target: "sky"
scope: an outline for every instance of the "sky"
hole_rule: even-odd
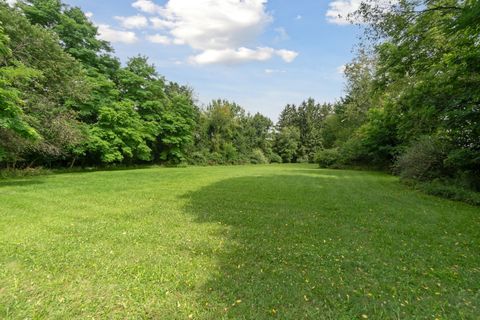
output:
[[[251,113],[259,112],[275,120],[286,104],[298,104],[310,97],[322,102],[332,102],[341,97],[344,87],[342,67],[354,57],[352,52],[360,31],[358,26],[347,23],[345,16],[357,8],[362,0],[154,0],[65,0],[70,5],[80,7],[98,27],[101,38],[110,41],[115,49],[115,54],[124,62],[130,57],[140,54],[149,57],[151,63],[155,64],[159,73],[169,80],[192,87],[200,104],[207,104],[211,100],[220,98],[236,102]]]

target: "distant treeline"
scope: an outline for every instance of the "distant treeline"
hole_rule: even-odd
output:
[[[217,100],[204,107],[198,107],[191,88],[165,80],[143,55],[132,58],[122,66],[109,43],[98,39],[97,29],[79,8],[67,6],[58,0],[39,0],[19,1],[13,8],[0,1],[0,168],[92,166],[115,164],[127,165],[157,163],[228,164],[282,162],[317,162],[324,167],[365,166],[396,170],[402,177],[420,180],[448,179],[471,189],[480,190],[480,6],[478,1],[470,0],[399,1],[389,11],[377,5],[378,1],[367,1],[351,19],[363,23],[366,31],[356,58],[346,66],[345,74],[347,81],[345,97],[333,104],[320,104],[310,99],[297,106],[286,105],[276,125],[268,118],[260,114],[252,115],[233,102]]]
[[[159,163],[227,164],[314,161],[315,153],[320,146],[317,127],[332,108],[328,105],[321,106],[310,100],[299,107],[294,122],[281,121],[276,128],[270,119],[260,114],[251,115],[235,103],[222,100],[213,101],[203,109],[197,106],[192,89],[167,80],[157,73],[155,66],[151,65],[146,57],[138,56],[130,59],[122,66],[109,43],[98,39],[97,29],[80,8],[67,6],[58,0],[19,1],[13,8],[4,3],[0,4],[0,95],[1,102],[0,125],[0,166],[6,168],[91,166],[114,164],[125,165]]]

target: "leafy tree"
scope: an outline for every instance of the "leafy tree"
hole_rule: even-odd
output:
[[[266,155],[270,155],[272,152],[272,148],[273,138],[272,134],[273,122],[267,117],[257,112],[254,116],[248,116],[245,126],[244,135],[247,136],[248,142],[248,147],[250,150],[259,149]]]
[[[98,39],[97,35],[98,31],[97,27],[88,19],[80,8],[67,6],[59,0],[24,0],[19,2],[19,6],[27,18],[32,23],[52,30],[58,35],[60,44],[64,49],[68,53],[83,64],[84,66],[93,68],[112,77],[120,66],[118,60],[109,54],[114,51],[108,42]]]
[[[276,134],[275,145],[276,151],[282,158],[283,162],[289,163],[296,160],[296,153],[300,143],[300,131],[295,127],[286,127]]]
[[[132,102],[119,102],[107,107],[101,107],[99,111],[99,118],[97,123],[89,128],[89,133],[88,150],[97,155],[103,163],[110,163],[126,161],[131,163],[137,160],[147,161],[151,159],[151,149],[147,146],[147,141],[151,141],[155,138],[150,134],[151,129],[142,121],[139,115],[136,111]]]
[[[478,46],[479,28],[476,20],[479,10],[479,1],[434,0],[410,0],[395,2],[386,11],[383,3],[366,0],[355,15],[367,24],[365,40],[357,57],[346,69],[347,81],[346,96],[335,108],[334,115],[328,115],[322,134],[329,147],[338,147],[342,159],[369,164],[374,163],[385,166],[391,165],[395,158],[406,159],[401,155],[423,136],[432,137],[441,143],[446,156],[443,162],[443,169],[423,176],[433,177],[455,177],[474,188],[480,189],[480,139],[480,118],[478,110],[480,99],[477,89],[480,83],[479,73],[480,57]]]
[[[63,159],[68,156],[71,147],[82,139],[82,134],[75,116],[69,106],[81,100],[89,93],[85,85],[84,76],[80,65],[58,45],[58,41],[50,32],[39,26],[34,26],[16,10],[11,9],[7,6],[0,5],[0,19],[3,23],[4,33],[10,40],[11,56],[3,60],[6,68],[4,74],[12,74],[5,79],[10,82],[10,88],[15,90],[18,99],[22,100],[23,119],[41,138],[33,142],[29,139],[21,139],[15,137],[14,143],[7,143],[11,146],[15,144],[15,159],[31,162],[38,161],[45,161],[49,162]],[[23,81],[11,81],[11,79],[23,79]],[[21,76],[22,72],[25,76]]]
[[[276,127],[277,131],[281,132],[285,128],[296,128],[300,134],[300,141],[298,145],[298,149],[295,152],[295,159],[303,159],[307,161],[314,162],[315,160],[315,155],[318,150],[323,148],[323,140],[322,131],[324,128],[325,120],[332,112],[332,106],[329,104],[322,104],[316,103],[314,99],[310,98],[299,105],[298,107],[294,105],[287,105],[282,111]]]
[[[0,25],[0,161],[12,155],[12,144],[21,138],[33,140],[39,139],[38,133],[27,123],[23,110],[24,102],[21,98],[21,92],[16,88],[17,84],[22,84],[29,83],[35,78],[39,77],[40,73],[33,69],[27,68],[20,63],[17,63],[11,66],[5,66],[7,62],[11,57],[11,51],[8,45],[9,41],[8,36],[4,34],[2,27]]]

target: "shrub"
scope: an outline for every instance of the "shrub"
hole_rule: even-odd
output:
[[[235,146],[231,143],[226,143],[224,146],[223,153],[224,157],[223,157],[226,161],[228,163],[233,164],[237,163],[238,159],[238,152]]]
[[[255,164],[264,164],[268,163],[268,160],[261,149],[254,149],[250,156],[250,163]]]
[[[302,156],[296,159],[296,163],[308,163],[309,161],[308,156]]]
[[[424,181],[433,179],[441,176],[445,176],[445,169],[443,163],[446,158],[445,147],[440,140],[430,136],[423,136],[408,147],[403,154],[399,156],[394,166],[395,171],[404,179],[411,179]]]
[[[50,174],[53,172],[51,170],[45,169],[42,167],[38,167],[36,168],[12,169],[0,169],[0,179],[28,177],[46,175]]]
[[[444,163],[449,168],[453,168],[456,172],[456,183],[461,185],[465,187],[476,191],[480,191],[480,152],[475,152],[466,148],[462,149],[455,148],[450,151]]]
[[[211,165],[225,164],[225,161],[222,155],[223,154],[221,154],[217,152],[213,152],[208,154],[207,162],[210,166]]]
[[[271,153],[270,158],[270,162],[273,163],[281,163],[283,162],[281,156],[276,153]]]
[[[329,149],[319,150],[316,155],[316,163],[318,163],[321,168],[329,168],[333,166],[338,166],[340,163],[341,155],[338,149],[339,148],[331,148],[333,149]]]
[[[472,191],[460,186],[453,184],[452,181],[446,181],[435,179],[434,181],[417,183],[413,184],[415,188],[427,194],[462,202],[477,206],[480,206],[480,193]]]
[[[310,152],[307,157],[308,157],[308,163],[316,163],[316,156],[319,150],[320,149],[316,149],[314,152]]]
[[[196,151],[191,154],[188,159],[188,162],[193,165],[199,165],[203,166],[208,164],[207,156],[206,156],[204,152]]]

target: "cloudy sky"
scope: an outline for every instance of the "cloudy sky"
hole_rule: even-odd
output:
[[[352,50],[359,32],[358,27],[350,25],[338,15],[344,16],[359,6],[360,0],[179,0],[66,0],[68,4],[81,7],[98,27],[102,38],[111,42],[122,61],[138,54],[147,55],[166,79],[193,86],[200,103],[207,103],[212,99],[223,98],[235,101],[252,113],[259,111],[275,120],[286,103],[299,103],[310,96],[320,101],[333,101],[342,95],[343,85],[342,66],[352,58]]]

